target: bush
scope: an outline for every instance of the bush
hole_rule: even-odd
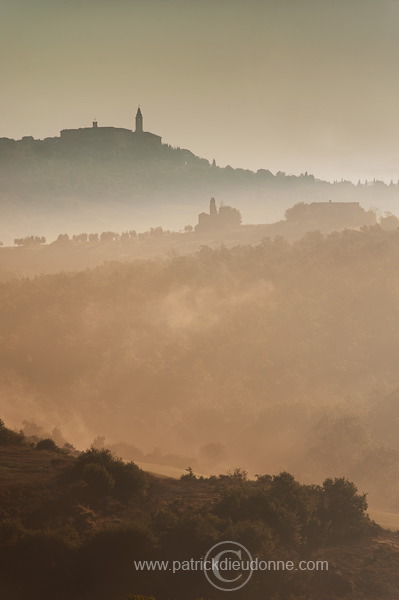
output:
[[[52,439],[48,438],[41,440],[36,444],[36,450],[40,450],[55,452],[60,452],[60,449]]]
[[[187,473],[181,475],[180,480],[185,481],[195,481],[197,480],[197,476],[195,475],[193,470],[192,467],[187,467],[186,469]]]
[[[276,553],[275,549],[277,544],[276,536],[272,529],[263,522],[259,520],[245,520],[234,523],[230,523],[224,534],[226,538],[242,544],[253,554],[268,555],[272,555]]]
[[[127,500],[131,496],[145,490],[147,486],[147,476],[135,463],[131,462],[125,463],[123,461],[119,461],[113,466],[112,473],[115,479],[115,493],[119,498]]]
[[[366,494],[359,494],[355,485],[350,481],[345,478],[327,478],[323,484],[323,503],[321,512],[321,516],[326,528],[328,539],[333,540],[349,539],[361,535],[367,535],[372,531],[373,527],[366,513],[367,507]]]
[[[103,528],[93,532],[92,536],[88,539],[87,543],[80,548],[80,560],[99,578],[99,572],[115,577],[118,571],[125,571],[131,573],[132,560],[136,559],[139,560],[149,558],[152,554],[156,545],[156,539],[150,530],[146,526],[141,523],[116,523],[107,525]]]
[[[109,494],[116,484],[114,480],[104,465],[93,463],[87,463],[83,470],[83,477],[88,485],[90,491],[97,495],[104,495]]]
[[[20,445],[24,441],[24,437],[22,433],[17,433],[5,427],[4,423],[0,418],[0,446],[16,445]]]
[[[147,488],[148,483],[146,474],[133,462],[126,463],[121,459],[115,456],[107,449],[97,449],[91,448],[80,455],[77,459],[75,469],[78,476],[85,478],[85,467],[90,464],[102,467],[114,482],[113,490],[113,494],[120,499],[124,500],[143,491]],[[90,477],[97,477],[97,483],[102,476],[104,485],[105,483],[104,474],[100,475],[97,469],[97,474],[91,473]]]

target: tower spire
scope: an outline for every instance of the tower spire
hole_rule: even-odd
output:
[[[143,131],[143,118],[141,110],[139,105],[136,115],[136,127],[135,132],[138,133],[142,133]]]

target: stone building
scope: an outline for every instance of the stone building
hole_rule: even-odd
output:
[[[211,197],[210,204],[209,214],[204,212],[199,214],[198,219],[198,223],[195,227],[195,231],[203,232],[224,229],[235,229],[241,225],[241,215],[238,210],[229,206],[222,206],[217,210],[215,198]]]

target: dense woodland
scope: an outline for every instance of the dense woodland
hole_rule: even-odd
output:
[[[125,458],[145,463],[169,465],[183,469],[191,465],[198,473],[211,474],[239,466],[252,473],[290,471],[303,482],[323,481],[327,477],[344,476],[354,480],[373,505],[395,510],[399,509],[399,447],[396,426],[398,416],[399,290],[399,233],[375,227],[326,235],[311,233],[292,245],[281,238],[267,239],[256,246],[211,249],[205,246],[195,254],[124,263],[112,262],[91,270],[7,281],[0,286],[1,342],[0,348],[1,402],[3,417],[13,427],[39,428],[42,434],[54,434],[57,443],[67,441],[82,449],[98,438]]]

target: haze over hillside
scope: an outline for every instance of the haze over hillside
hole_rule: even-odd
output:
[[[143,112],[138,108],[135,127],[127,128],[103,126],[95,120],[90,127],[62,130],[60,136],[38,140],[28,136],[17,141],[5,138],[0,138],[0,239],[5,243],[10,243],[16,238],[32,234],[55,238],[61,230],[76,234],[86,230],[120,230],[129,224],[129,229],[141,230],[160,225],[169,229],[181,229],[192,222],[193,218],[203,207],[205,199],[216,195],[220,203],[234,204],[241,212],[245,223],[269,223],[281,219],[286,209],[297,202],[358,201],[367,209],[374,208],[380,211],[397,211],[399,191],[399,183],[387,185],[381,181],[359,182],[355,185],[349,181],[329,182],[319,180],[306,172],[299,176],[288,175],[284,172],[272,173],[265,168],[255,172],[243,169],[221,168],[213,161],[197,157],[190,151],[163,144],[160,137],[143,129]]]
[[[394,0],[89,0],[1,0],[0,9],[0,597],[13,600],[226,600],[220,582],[240,585],[233,597],[247,600],[399,600],[399,196],[399,3]],[[220,580],[222,567],[193,569],[191,561],[211,555],[239,557],[245,549],[251,558],[294,566],[251,572],[244,587],[245,569]],[[178,572],[153,563],[142,567],[144,559],[190,562]],[[218,551],[225,542],[241,549]],[[302,572],[301,559],[311,568]]]
[[[25,419],[50,432],[58,426],[64,438],[83,448],[100,435],[127,458],[185,468],[188,464],[204,472],[241,466],[253,473],[287,469],[308,482],[330,475],[350,476],[369,493],[372,504],[399,509],[399,452],[396,430],[398,375],[397,370],[398,276],[399,239],[397,230],[387,231],[374,227],[323,236],[315,231],[291,245],[280,237],[254,246],[213,249],[203,247],[197,254],[106,265],[93,270],[5,282],[0,285],[0,305],[2,318],[1,371],[1,408],[5,421],[18,429]]]
[[[107,230],[100,232],[81,232],[77,234],[59,233],[53,241],[41,236],[31,235],[14,239],[14,246],[0,248],[0,281],[5,281],[17,277],[80,270],[101,265],[106,261],[129,261],[139,258],[149,258],[189,254],[198,250],[205,245],[211,248],[226,247],[233,247],[239,244],[257,244],[268,237],[272,239],[280,236],[291,242],[299,239],[305,234],[312,231],[327,233],[348,229],[357,230],[370,226],[392,232],[399,227],[399,219],[391,214],[378,217],[374,211],[365,211],[358,203],[330,202],[299,203],[287,209],[283,220],[271,224],[243,225],[240,210],[227,205],[218,205],[215,198],[211,198],[208,211],[201,211],[196,226],[188,225],[180,232],[165,230],[160,227],[153,227],[143,232],[125,229],[121,232]]]

